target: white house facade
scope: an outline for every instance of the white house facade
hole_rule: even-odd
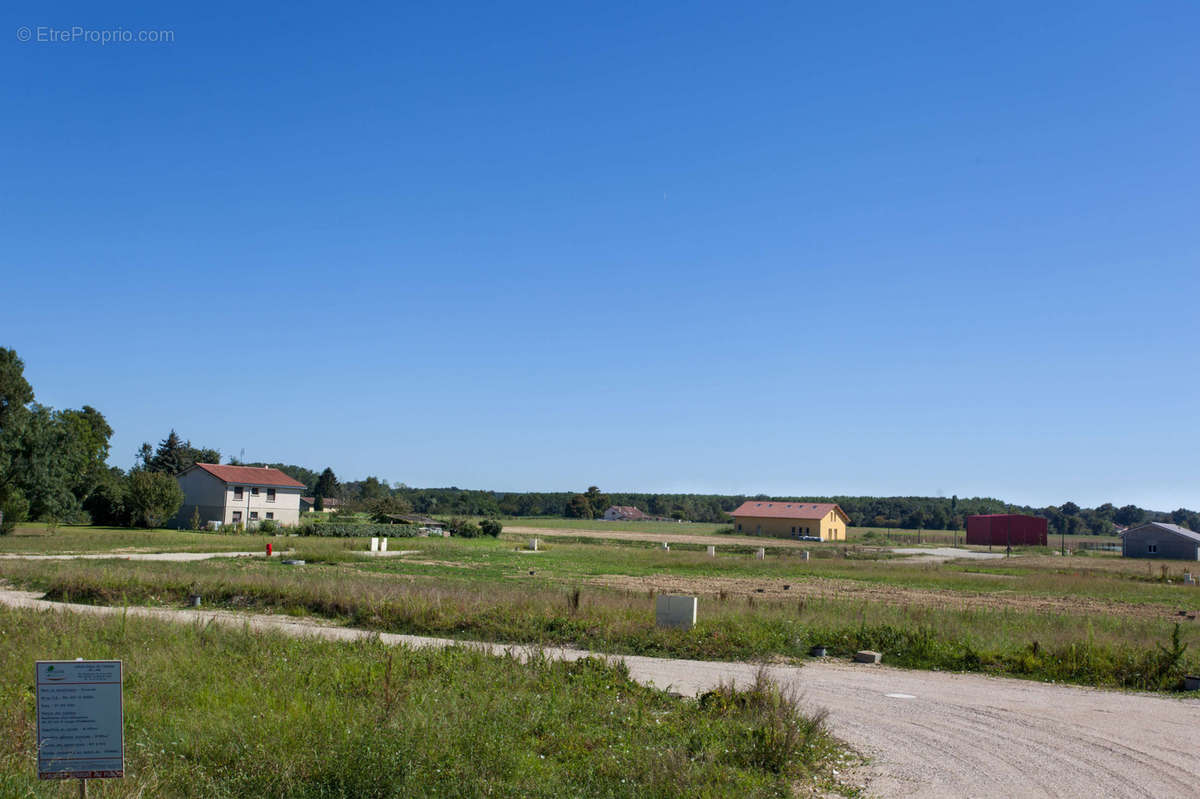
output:
[[[203,526],[215,521],[224,524],[241,524],[249,526],[268,520],[287,526],[298,524],[300,512],[300,497],[306,486],[277,469],[262,467],[232,466],[198,463],[176,476],[184,495],[184,502],[175,520],[176,526],[188,526],[197,509]]]

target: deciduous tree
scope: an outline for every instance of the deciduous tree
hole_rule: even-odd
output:
[[[178,512],[184,501],[184,495],[175,478],[167,473],[142,470],[136,470],[129,477],[129,497],[133,520],[137,523],[150,528],[161,527]]]

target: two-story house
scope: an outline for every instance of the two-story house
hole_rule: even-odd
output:
[[[188,526],[196,508],[204,527],[214,520],[223,524],[241,524],[249,526],[268,520],[284,525],[295,525],[299,519],[301,494],[306,486],[275,468],[239,466],[198,463],[176,476],[184,495],[184,503],[175,519],[175,526]]]

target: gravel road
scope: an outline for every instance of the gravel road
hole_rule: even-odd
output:
[[[773,678],[799,688],[809,709],[826,708],[833,731],[872,759],[858,776],[871,796],[934,799],[1017,797],[1033,799],[1106,799],[1110,797],[1200,797],[1200,699],[1135,694],[982,676],[913,671],[838,662],[813,662],[802,667],[771,667]],[[639,680],[690,695],[727,680],[753,680],[755,665],[624,656],[632,675]],[[199,621],[349,641],[376,634],[312,621],[257,614],[130,607],[130,615],[188,623]],[[37,593],[0,589],[0,602],[8,606],[98,614],[120,614],[123,609],[43,601]],[[411,646],[443,646],[459,642],[415,636],[381,634],[384,643]],[[548,649],[548,655],[572,660],[590,654],[577,649]],[[526,647],[482,644],[493,652],[524,652]]]

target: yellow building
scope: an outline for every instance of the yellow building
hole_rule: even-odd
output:
[[[749,535],[761,535],[784,538],[818,538],[822,541],[845,541],[849,517],[836,503],[808,503],[752,500],[745,502],[730,514],[734,519],[736,532]]]

